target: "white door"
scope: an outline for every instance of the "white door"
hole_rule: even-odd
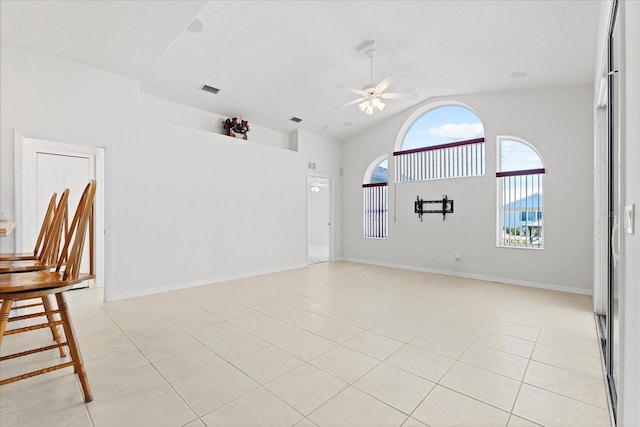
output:
[[[91,286],[104,286],[103,240],[104,228],[102,185],[104,170],[104,150],[100,148],[55,142],[44,139],[30,138],[18,133],[16,140],[20,147],[18,152],[21,157],[21,170],[16,191],[18,212],[17,216],[19,225],[16,229],[18,251],[27,252],[33,249],[51,195],[55,192],[60,196],[65,188],[69,188],[69,220],[72,220],[80,198],[89,180],[94,179],[98,182],[94,206],[95,212],[95,266],[96,280],[86,283]],[[89,246],[87,241],[85,245],[80,272],[89,272]]]
[[[89,180],[95,178],[95,162],[91,155],[77,156],[54,154],[47,152],[36,152],[36,184],[34,197],[36,205],[36,225],[41,223],[46,211],[51,195],[55,192],[60,196],[65,188],[69,188],[69,220],[71,221],[83,191]],[[85,244],[80,271],[89,273],[89,245]],[[35,243],[35,236],[32,231],[28,237]],[[33,231],[38,232],[39,225]]]
[[[329,178],[314,176],[309,176],[308,184],[308,263],[312,264],[330,261],[331,223],[331,182]]]

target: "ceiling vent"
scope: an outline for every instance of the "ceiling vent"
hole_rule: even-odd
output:
[[[215,94],[218,94],[220,90],[220,89],[210,86],[206,84],[204,84],[201,86],[201,90]]]
[[[296,123],[300,123],[302,120],[303,119],[294,116],[294,118],[293,116],[290,120]]]

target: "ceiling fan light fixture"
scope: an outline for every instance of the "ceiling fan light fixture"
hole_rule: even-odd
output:
[[[384,107],[385,109],[386,104],[381,101],[380,98],[376,98],[378,97],[371,99],[371,105],[376,108],[380,111],[383,111]]]
[[[376,107],[380,112],[385,108],[386,104],[377,97],[373,97],[372,99],[368,99],[358,104],[361,111],[368,115],[372,115],[375,111]]]

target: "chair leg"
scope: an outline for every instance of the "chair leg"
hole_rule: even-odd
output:
[[[63,342],[57,326],[52,323],[55,321],[55,317],[52,311],[52,307],[51,302],[48,295],[42,296],[42,301],[44,308],[49,324],[53,338],[57,344],[62,344]],[[59,353],[61,358],[67,356],[62,345],[59,349]]]
[[[8,322],[9,314],[13,301],[9,299],[4,299],[1,306],[0,311],[0,344],[2,343],[2,339]]]
[[[63,292],[61,292],[56,294],[56,299],[62,320],[64,329],[75,370],[79,378],[84,394],[85,402],[89,402],[93,400],[88,381],[87,376],[83,362],[79,347],[76,341],[74,332],[65,297]]]

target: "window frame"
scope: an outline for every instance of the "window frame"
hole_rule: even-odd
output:
[[[431,181],[441,179],[468,178],[486,176],[486,145],[485,136],[468,140],[453,141],[441,144],[408,149],[403,149],[404,140],[417,121],[434,110],[444,107],[458,107],[463,108],[474,114],[482,124],[484,130],[484,125],[477,112],[472,108],[465,104],[455,101],[444,100],[426,105],[414,112],[405,122],[398,133],[393,154],[394,162],[394,183]],[[451,160],[449,155],[453,148],[453,156],[457,156],[468,146],[480,144],[480,154],[472,154],[480,157],[480,165],[474,168],[460,167],[460,160]],[[417,179],[403,179],[403,170],[400,164],[405,156],[409,156],[423,152],[429,158],[417,160],[418,173],[424,178]],[[433,164],[429,163],[429,159],[433,159],[431,152],[442,153],[438,173],[432,172]],[[480,170],[480,173],[470,174],[458,174],[460,169]],[[458,165],[453,174],[448,162]]]
[[[496,140],[496,244],[497,248],[536,250],[545,250],[545,228],[544,223],[545,217],[544,190],[544,177],[546,174],[546,169],[543,158],[538,150],[529,142],[521,138],[508,135],[497,135]],[[502,237],[504,208],[506,204],[513,203],[537,195],[540,202],[542,195],[542,202],[535,206],[531,206],[531,212],[537,212],[535,216],[540,217],[539,222],[539,239],[542,243],[536,246],[530,245],[505,245]],[[542,167],[527,169],[502,171],[502,143],[505,141],[513,141],[524,145],[531,149],[537,156]],[[518,177],[519,176],[538,176],[539,182],[538,187],[540,192],[530,194],[525,189],[525,196],[515,200],[505,203],[502,196],[503,182],[503,178]],[[528,218],[529,207],[525,206],[525,210],[520,212],[526,212]]]
[[[384,240],[389,238],[389,193],[388,189],[389,175],[389,168],[388,155],[384,154],[379,156],[372,161],[365,172],[362,185],[363,193],[363,203],[362,207],[363,221],[363,226],[362,235],[364,239]],[[372,183],[373,175],[377,167],[386,160],[387,162],[387,182],[380,182]],[[381,198],[384,204],[378,208],[375,212],[367,209],[372,199],[372,193],[377,191],[379,194],[374,195],[373,197]],[[375,226],[375,220],[381,221]],[[376,190],[380,187],[385,187],[381,190]],[[371,235],[376,233],[380,235]]]

